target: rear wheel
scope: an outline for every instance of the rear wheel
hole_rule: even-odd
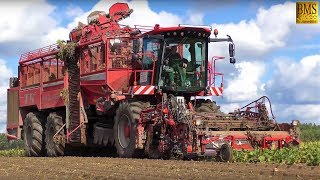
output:
[[[115,145],[119,156],[125,158],[130,158],[136,156],[137,151],[135,147],[136,147],[136,137],[137,125],[136,120],[140,118],[140,113],[143,107],[143,103],[141,102],[135,102],[128,104],[130,103],[125,102],[120,104],[117,110],[115,118],[114,131]]]
[[[59,131],[63,125],[63,118],[55,113],[50,113],[48,117],[47,116],[46,130],[45,132],[46,136],[46,140],[45,138],[46,144],[47,155],[51,157],[63,156],[64,155],[65,143],[62,138],[57,141],[54,141],[53,137],[59,130],[58,136],[63,137],[65,136],[64,129],[63,129],[60,131]]]
[[[44,129],[42,125],[42,121],[40,118],[39,114],[36,114],[31,112],[26,115],[26,116],[23,127],[23,133],[25,147],[25,151],[27,156],[43,156],[45,155],[44,146]]]

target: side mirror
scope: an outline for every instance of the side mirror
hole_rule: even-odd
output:
[[[233,43],[229,43],[229,55],[230,57],[234,57],[235,53],[235,45]]]
[[[236,63],[236,59],[234,57],[230,57],[230,62],[231,64],[235,64]]]
[[[229,49],[230,63],[232,64],[236,63],[236,59],[234,58],[235,54],[235,45],[233,43],[229,43]]]
[[[140,43],[139,39],[133,39],[133,53],[135,53],[135,54],[139,52]]]

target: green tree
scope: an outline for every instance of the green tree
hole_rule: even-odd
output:
[[[315,125],[317,124],[308,123],[310,124],[301,124],[301,140],[304,141],[320,141],[320,125]]]

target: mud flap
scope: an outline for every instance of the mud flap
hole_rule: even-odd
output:
[[[101,127],[96,125],[94,125],[94,138],[93,143],[95,144],[107,146],[109,144],[113,145],[114,141],[114,135],[113,137],[114,132],[113,129]]]

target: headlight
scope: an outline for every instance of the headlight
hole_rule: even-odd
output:
[[[202,123],[203,122],[199,119],[197,120],[193,120],[193,124],[197,126],[201,125]]]
[[[299,120],[293,120],[292,123],[293,126],[297,126],[299,124]]]

